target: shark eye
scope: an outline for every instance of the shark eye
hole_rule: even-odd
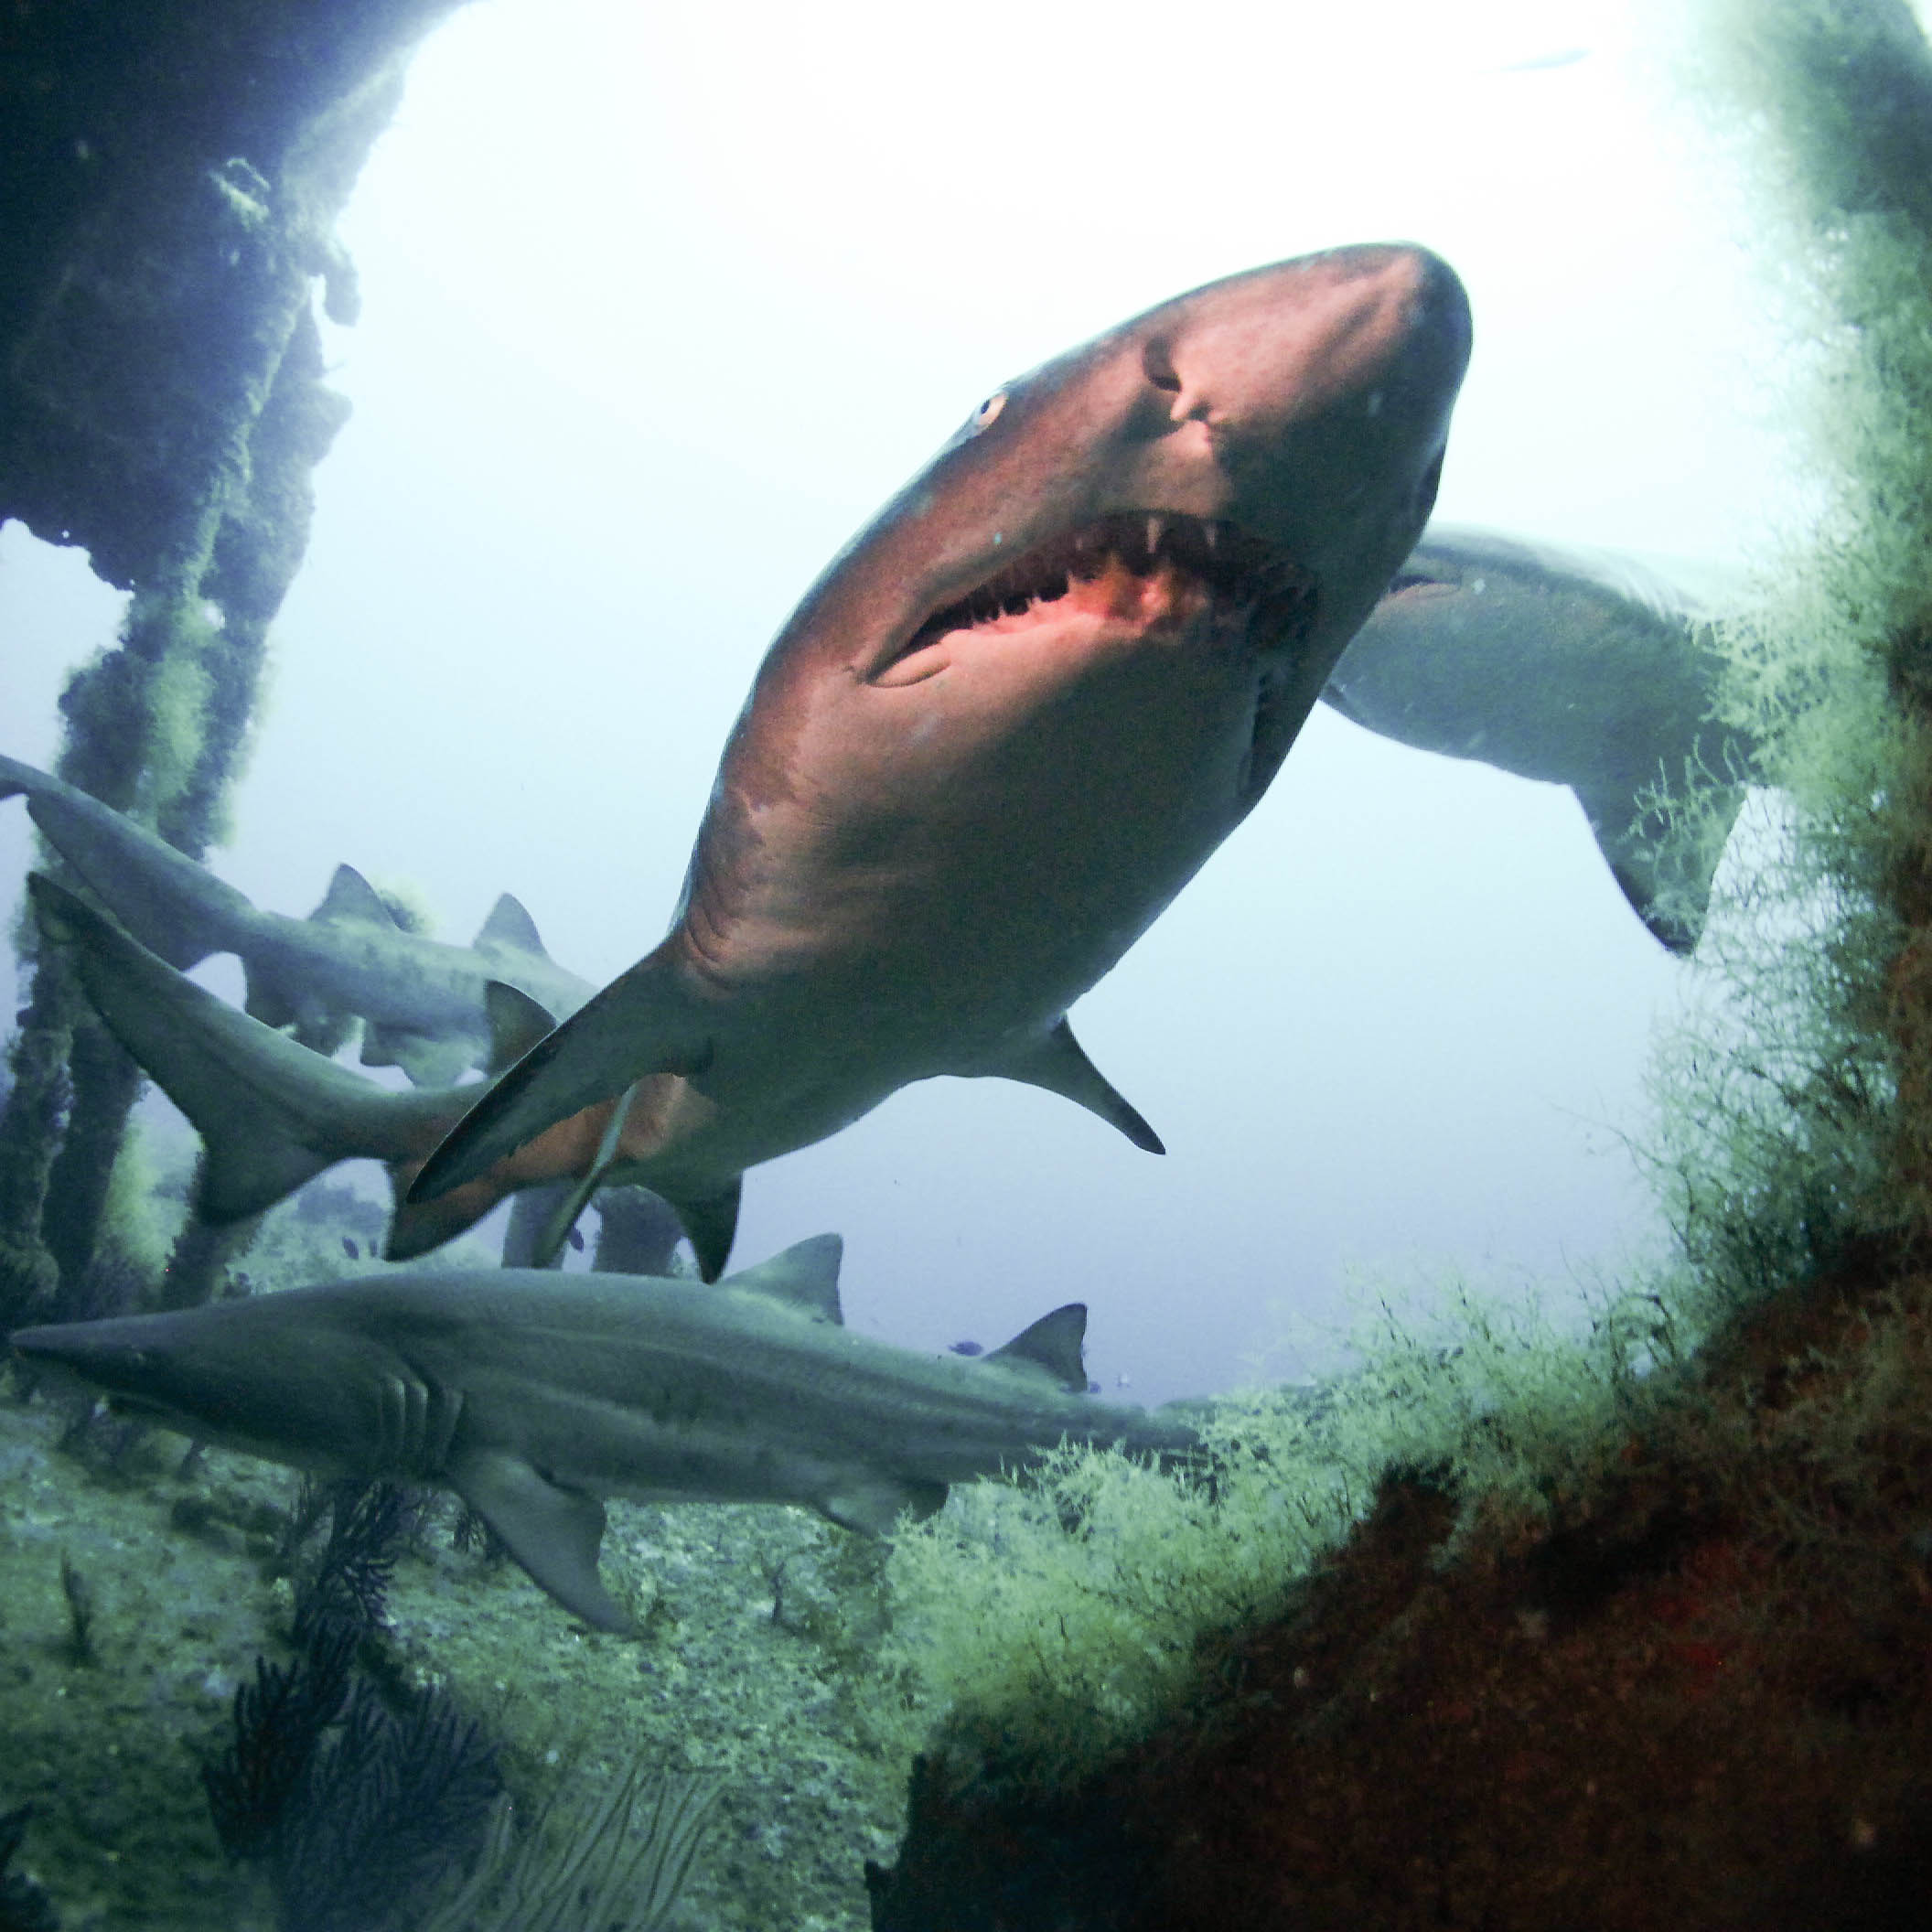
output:
[[[1001,391],[987,397],[971,416],[966,426],[969,435],[977,435],[990,426],[1000,415],[1007,400],[1006,392]]]

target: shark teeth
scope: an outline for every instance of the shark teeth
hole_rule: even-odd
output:
[[[946,634],[1024,613],[1036,604],[1057,602],[1075,582],[1090,582],[1103,574],[1111,559],[1142,577],[1166,564],[1207,585],[1217,604],[1252,610],[1252,635],[1261,649],[1276,649],[1298,641],[1313,621],[1317,596],[1312,578],[1269,547],[1230,524],[1171,513],[1130,512],[1110,516],[1025,553],[966,595],[927,617],[894,657],[894,664]]]

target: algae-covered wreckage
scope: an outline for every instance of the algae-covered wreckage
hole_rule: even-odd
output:
[[[1718,993],[1658,1061],[1659,1124],[1643,1146],[1679,1242],[1672,1264],[1607,1292],[1582,1344],[1468,1295],[1362,1339],[1359,1372],[1323,1389],[1226,1399],[1200,1416],[1208,1475],[1069,1450],[1029,1489],[978,1488],[885,1547],[780,1509],[639,1508],[614,1525],[604,1572],[636,1634],[585,1635],[419,1492],[309,1486],[32,1393],[0,1414],[0,1925],[850,1926],[892,1928],[1919,1924],[1929,1884],[1927,1292],[1920,1239],[1932,1201],[1932,55],[1898,0],[1709,0],[1698,80],[1770,188],[1821,515],[1747,613],[1717,625],[1719,720],[1789,804],[1758,870],[1721,881],[1697,960]],[[8,202],[35,211],[5,235],[0,505],[137,591],[123,643],[75,683],[62,776],[198,856],[215,833],[269,618],[302,553],[307,473],[336,425],[306,306],[312,274],[345,311],[354,284],[327,228],[435,4],[266,8],[228,4],[148,8],[106,64],[63,12],[27,6],[9,27]],[[165,1280],[117,1143],[134,1080],[49,948],[16,1040],[0,1149],[0,1304],[8,1326],[200,1297],[224,1250],[190,1223]],[[351,1196],[311,1192],[278,1212],[243,1261],[263,1286],[363,1272],[371,1231]],[[1703,920],[1711,815],[1735,810],[1729,768],[1712,799],[1667,788],[1643,807],[1678,843],[1644,880],[1681,880],[1694,903],[1648,907],[1673,940]]]

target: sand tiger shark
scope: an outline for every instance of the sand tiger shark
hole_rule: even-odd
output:
[[[418,1085],[446,1086],[473,1068],[487,1066],[491,1036],[483,989],[491,982],[505,982],[541,1006],[552,1021],[577,1010],[596,989],[552,961],[527,910],[510,894],[501,895],[470,948],[453,946],[404,931],[367,878],[348,864],[338,866],[322,902],[306,920],[258,909],[245,896],[139,824],[64,781],[15,759],[0,757],[0,799],[23,794],[36,826],[130,932],[170,965],[185,969],[215,953],[233,952],[243,961],[249,1014],[327,1055],[339,1048],[357,1017],[364,1022],[360,1057],[366,1066],[398,1066]]]
[[[846,1528],[883,1534],[905,1510],[930,1515],[954,1483],[1022,1468],[1061,1443],[1117,1444],[1136,1454],[1182,1459],[1198,1445],[1194,1431],[1178,1421],[1089,1399],[1081,1356],[1085,1307],[1063,1305],[985,1358],[929,1357],[852,1334],[843,1326],[836,1283],[843,1242],[832,1234],[805,1241],[710,1290],[647,1277],[508,1270],[390,1275],[271,1293],[189,1311],[26,1328],[9,1338],[21,1356],[69,1370],[133,1411],[205,1440],[322,1474],[446,1486],[478,1510],[536,1583],[594,1627],[622,1632],[630,1622],[596,1575],[606,1497],[802,1503]]]
[[[942,1074],[1010,1077],[1074,1099],[1150,1152],[1159,1139],[1075,1043],[1066,1012],[1125,951],[1261,797],[1341,653],[1420,536],[1433,501],[1470,337],[1466,301],[1454,273],[1425,250],[1397,245],[1339,249],[1236,275],[1167,302],[988,396],[936,457],[832,563],[777,637],[729,736],[668,937],[490,1086],[414,1178],[412,1206],[476,1188],[547,1132],[587,1175],[639,1180],[676,1205],[709,1277],[727,1256],[745,1169],[836,1132],[908,1082]]]
[[[205,1154],[195,1212],[218,1226],[263,1212],[342,1159],[373,1158],[388,1165],[398,1204],[384,1252],[389,1260],[408,1261],[439,1245],[476,1219],[472,1200],[457,1197],[455,1215],[436,1202],[414,1210],[401,1202],[407,1183],[474,1099],[474,1087],[386,1088],[254,1018],[168,965],[93,907],[44,875],[28,875],[27,892],[47,941],[65,948],[83,990],[109,1031],[183,1112],[203,1139]],[[503,984],[492,982],[484,996],[495,1029],[491,1051],[507,1065],[552,1025],[542,1008]],[[491,1199],[555,1178],[541,1149],[510,1156],[491,1180]],[[561,1228],[547,1237],[546,1250],[563,1240]]]
[[[1718,566],[1684,562],[1648,564],[1618,554],[1534,542],[1485,530],[1432,523],[1335,668],[1323,700],[1368,730],[1410,745],[1571,788],[1618,886],[1650,931],[1675,953],[1690,953],[1701,932],[1717,859],[1744,800],[1756,748],[1746,734],[1715,719],[1723,658],[1711,633],[1712,616],[1741,596],[1742,583]],[[1672,841],[1655,798],[1661,789],[1700,806],[1697,837]]]

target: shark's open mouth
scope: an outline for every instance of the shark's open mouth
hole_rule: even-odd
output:
[[[1312,576],[1267,545],[1229,523],[1172,513],[1128,512],[1109,516],[1017,557],[963,597],[932,613],[872,677],[875,683],[912,682],[930,672],[908,661],[943,637],[1025,616],[1072,597],[1084,602],[1081,587],[1098,585],[1116,572],[1144,582],[1167,574],[1176,595],[1210,606],[1218,619],[1240,622],[1250,648],[1261,652],[1290,646],[1305,634],[1316,612],[1316,587]]]

